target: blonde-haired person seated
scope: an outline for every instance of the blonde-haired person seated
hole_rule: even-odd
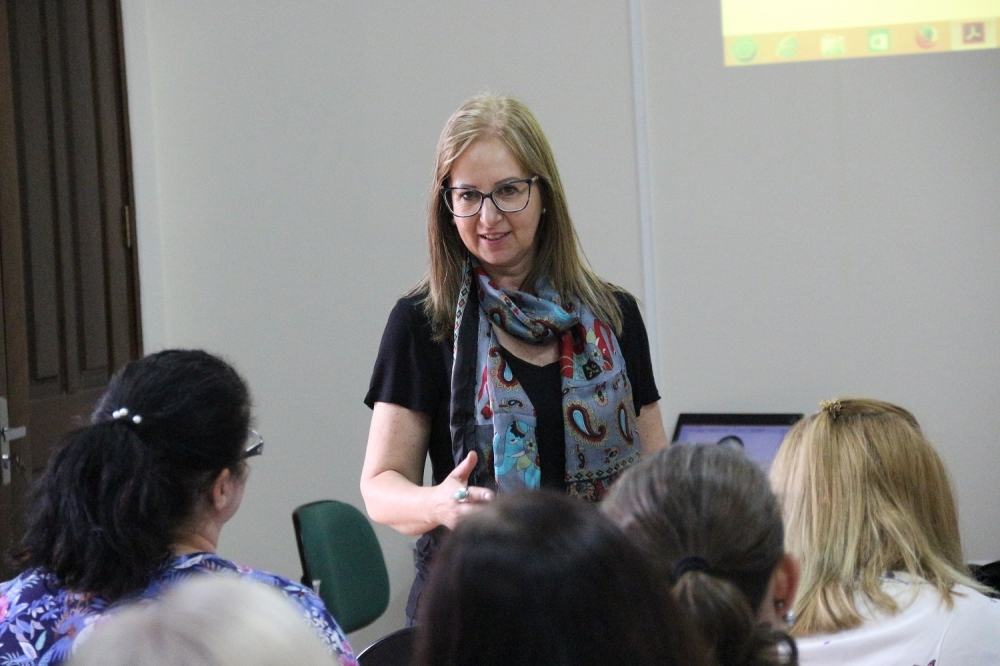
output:
[[[228,576],[205,574],[190,577],[169,590],[157,600],[133,604],[99,622],[89,638],[81,639],[79,648],[67,666],[130,666],[137,663],[146,666],[267,666],[293,663],[299,666],[332,666],[339,663],[326,649],[308,623],[282,594],[263,584]]]
[[[692,618],[719,666],[794,666],[797,662],[794,642],[787,634],[786,614],[794,598],[798,577],[798,563],[784,552],[781,512],[764,471],[741,451],[718,445],[675,445],[646,458],[625,472],[610,492],[601,508],[656,567],[661,579],[669,584],[675,597]]]
[[[1000,602],[981,593],[987,590],[972,579],[963,560],[954,496],[943,464],[911,413],[896,405],[871,399],[845,398],[823,403],[821,411],[797,423],[787,435],[771,468],[771,481],[783,505],[787,549],[799,559],[803,570],[794,609],[798,617],[790,632],[796,637],[802,665],[814,666],[827,664],[933,666],[1000,664]]]

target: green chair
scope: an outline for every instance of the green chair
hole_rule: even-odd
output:
[[[366,516],[350,504],[333,500],[321,500],[300,506],[293,511],[293,521],[303,574],[302,583],[316,590],[339,625],[348,634],[372,623],[386,610],[389,600],[389,581],[383,554],[373,529]]]

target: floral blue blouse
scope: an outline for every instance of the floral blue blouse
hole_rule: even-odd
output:
[[[109,604],[101,598],[62,589],[54,575],[39,569],[30,569],[11,580],[0,584],[0,666],[53,666],[61,663],[70,656],[74,642],[87,634],[103,615],[129,602],[156,598],[177,581],[193,574],[204,573],[218,573],[241,576],[272,586],[283,593],[298,607],[332,654],[336,655],[343,666],[357,666],[353,652],[345,636],[320,599],[312,590],[281,577],[235,564],[210,553],[195,553],[174,558],[160,571],[146,590],[133,596]]]

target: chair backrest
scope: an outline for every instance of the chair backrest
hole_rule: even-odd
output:
[[[412,660],[416,627],[407,627],[384,636],[357,655],[358,666],[409,666]]]
[[[389,600],[389,578],[380,545],[367,517],[352,505],[334,500],[322,500],[300,506],[293,511],[293,521],[303,573],[302,583],[316,590],[335,619],[344,631],[349,633],[369,625],[386,610]]]

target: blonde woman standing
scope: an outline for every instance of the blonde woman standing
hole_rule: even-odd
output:
[[[643,453],[666,446],[645,328],[634,297],[596,276],[582,257],[552,150],[529,108],[514,97],[484,94],[468,100],[449,119],[439,140],[428,214],[430,268],[427,278],[398,302],[389,317],[365,401],[373,411],[360,487],[371,518],[410,535],[423,535],[417,547],[417,574],[407,613],[412,622],[429,561],[442,532],[498,494],[547,487],[590,501],[600,500],[617,476]],[[429,454],[434,485],[422,488],[424,463]]]
[[[963,559],[954,496],[943,464],[911,413],[900,407],[879,400],[846,398],[823,403],[821,411],[799,422],[786,436],[771,471],[771,481],[782,504],[786,530],[786,548],[801,562],[801,580],[794,608],[797,618],[790,633],[796,637],[801,665],[814,666],[832,664],[929,666],[1000,664],[1000,602],[982,593],[988,590],[972,579]]]

